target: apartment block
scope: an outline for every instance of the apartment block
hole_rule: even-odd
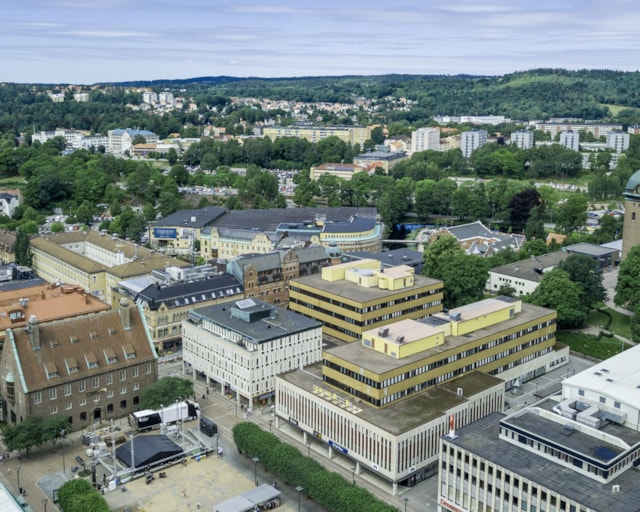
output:
[[[463,132],[461,134],[461,142],[460,147],[465,158],[469,158],[474,150],[478,149],[484,145],[487,141],[487,130],[474,129],[474,130]]]

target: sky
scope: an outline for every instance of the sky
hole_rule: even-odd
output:
[[[88,84],[138,80],[175,79],[206,76],[271,77],[401,74],[455,74],[498,75],[538,68],[638,70],[640,63],[638,24],[640,20],[640,0],[322,0],[232,0],[18,0],[4,4],[0,21],[0,82]]]

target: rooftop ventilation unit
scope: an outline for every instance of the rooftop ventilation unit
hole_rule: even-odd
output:
[[[389,332],[389,328],[387,327],[383,327],[378,330],[378,336],[384,337],[388,336]]]

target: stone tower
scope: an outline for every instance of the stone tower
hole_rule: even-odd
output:
[[[624,260],[632,247],[640,244],[640,171],[636,171],[630,178],[626,186],[623,194],[625,198],[625,209],[623,235],[622,252],[621,260]]]

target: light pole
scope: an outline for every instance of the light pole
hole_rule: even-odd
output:
[[[16,470],[17,478],[17,484],[19,492],[21,492],[20,483],[20,472],[21,466],[17,466]]]
[[[48,499],[46,498],[45,497],[42,501],[44,505],[44,512],[46,512],[47,508]]]
[[[404,497],[403,499],[404,503],[404,512],[407,512],[407,506],[409,499],[408,497]]]
[[[272,433],[272,426],[273,420],[271,419],[270,418],[269,423],[270,433]]]
[[[298,512],[300,512],[301,508],[301,492],[305,489],[301,486],[299,486],[295,487],[295,489],[298,493]]]
[[[354,485],[356,484],[355,479],[355,475],[356,467],[354,467],[351,469],[352,473],[352,484]]]
[[[62,452],[63,472],[63,476],[66,472],[65,455],[65,442],[64,444],[66,434],[66,430],[62,429],[60,432],[61,440]]]
[[[255,485],[258,486],[257,473],[257,463],[258,463],[260,459],[256,457],[255,457],[252,459],[254,463],[254,475]]]
[[[216,453],[219,454],[219,433],[216,433]]]

